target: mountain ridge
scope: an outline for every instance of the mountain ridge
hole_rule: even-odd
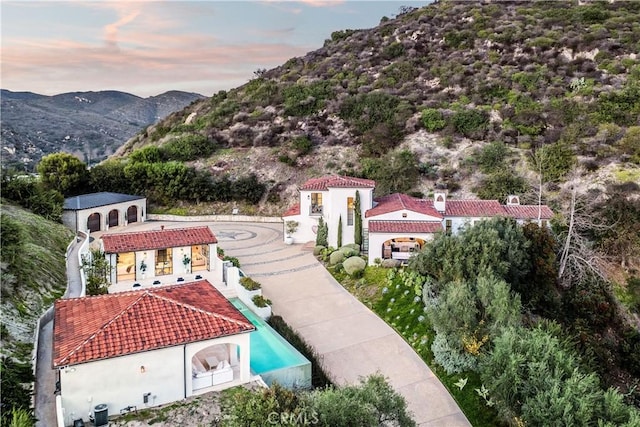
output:
[[[178,91],[168,91],[162,94],[145,98],[124,92],[112,90],[98,91],[71,92],[49,96],[28,92],[13,92],[2,88],[1,97],[2,166],[31,171],[43,155],[59,151],[69,152],[81,158],[95,162],[105,159],[129,138],[141,129],[186,106],[195,100],[205,98],[200,94]]]

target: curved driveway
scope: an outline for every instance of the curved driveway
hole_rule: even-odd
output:
[[[313,256],[311,248],[300,245],[287,246],[283,243],[282,223],[238,223],[209,223],[226,255],[237,257],[245,274],[254,278],[262,284],[264,295],[273,301],[273,312],[283,317],[320,355],[325,369],[337,384],[354,383],[361,377],[378,372],[386,376],[393,387],[404,396],[417,424],[421,426],[470,426],[468,421],[448,392],[429,368],[403,339],[390,327],[342,287]]]

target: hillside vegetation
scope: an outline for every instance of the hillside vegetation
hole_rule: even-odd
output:
[[[29,392],[21,388],[20,384],[32,382],[31,360],[36,322],[39,317],[52,305],[54,300],[62,296],[66,287],[66,277],[65,256],[66,248],[73,237],[73,233],[62,225],[45,219],[24,209],[11,205],[3,198],[0,215],[0,265],[1,269],[0,282],[1,299],[0,330],[2,366],[2,417],[11,416],[11,408],[21,406],[27,410],[31,403]]]
[[[267,187],[261,207],[283,200],[288,204],[296,186],[310,176],[336,172],[367,176],[380,182],[378,192],[410,191],[427,196],[436,185],[456,195],[476,194],[485,198],[503,196],[511,190],[537,200],[534,188],[541,170],[549,197],[553,197],[568,170],[579,165],[582,182],[590,182],[602,191],[607,182],[639,180],[640,144],[640,61],[636,54],[640,49],[640,4],[633,2],[594,2],[579,6],[562,2],[441,2],[385,19],[373,29],[335,31],[321,48],[270,70],[256,70],[254,79],[242,86],[198,102],[132,138],[114,157],[126,158],[135,150],[150,145],[173,145],[194,146],[187,157],[170,155],[165,159],[186,161],[213,174],[239,176],[253,171]],[[539,168],[529,159],[539,150],[547,161]],[[399,173],[406,178],[400,182],[391,182]]]

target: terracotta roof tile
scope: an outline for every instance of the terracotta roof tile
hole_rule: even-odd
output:
[[[407,210],[426,215],[432,216],[438,218],[444,218],[433,206],[433,202],[427,200],[415,198],[404,194],[395,193],[393,194],[382,197],[376,199],[377,205],[365,213],[365,217],[372,217],[384,214],[401,210]]]
[[[58,300],[55,304],[54,325],[53,366],[58,367],[114,357],[251,331],[256,328],[207,280],[187,284],[104,295],[100,296]]]
[[[501,204],[496,200],[447,200],[445,207],[445,216],[450,217],[484,217],[507,216],[507,215]]]
[[[503,207],[507,215],[514,218],[518,219],[531,220],[537,219],[539,212],[538,205],[511,205]],[[540,218],[548,220],[553,217],[553,212],[547,205],[541,205],[540,208]]]
[[[168,229],[137,232],[105,234],[101,237],[104,244],[104,249],[106,253],[117,253],[156,249],[160,249],[173,247],[217,243],[217,239],[211,230],[207,226],[199,227]]]
[[[300,215],[300,205],[299,203],[292,206],[286,211],[284,212],[282,216],[285,217],[291,216]]]
[[[314,178],[307,181],[300,187],[300,190],[311,190],[326,191],[330,188],[334,188],[338,187],[343,188],[375,188],[375,181],[361,178],[342,176],[326,176],[319,178]]]
[[[434,233],[443,231],[443,227],[441,222],[413,221],[369,221],[368,231],[372,233]]]

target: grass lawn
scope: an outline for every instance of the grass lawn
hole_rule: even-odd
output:
[[[350,278],[344,271],[336,272],[332,267],[327,267],[329,272],[351,293],[371,309],[397,331],[414,349],[427,364],[449,391],[473,426],[491,427],[502,424],[498,420],[496,411],[489,407],[479,392],[482,388],[479,376],[474,372],[450,375],[434,361],[431,346],[435,334],[424,313],[424,307],[421,297],[421,287],[416,285],[416,277],[410,277],[404,269],[388,269],[369,265],[361,279]]]

